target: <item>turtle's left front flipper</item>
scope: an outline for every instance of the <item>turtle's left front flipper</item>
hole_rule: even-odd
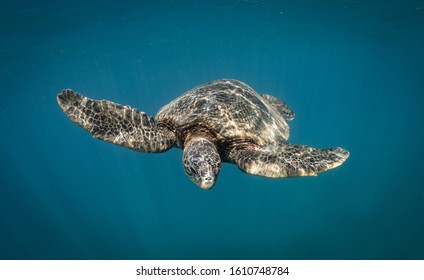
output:
[[[288,144],[270,148],[266,147],[248,146],[241,149],[235,148],[230,154],[230,159],[243,171],[247,173],[262,176],[275,178],[305,176],[314,176],[321,172],[334,168],[342,164],[348,157],[350,153],[346,150],[341,148],[319,149],[301,145],[290,145]]]
[[[89,132],[95,137],[131,149],[144,152],[163,152],[172,147],[175,143],[175,134],[165,126],[157,125],[153,118],[134,108],[117,104],[107,100],[92,100],[68,89],[62,91],[57,97],[57,101],[67,116],[73,121]]]

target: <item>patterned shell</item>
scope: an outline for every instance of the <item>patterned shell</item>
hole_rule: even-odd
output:
[[[197,87],[187,92],[159,110],[156,117],[157,122],[169,122],[177,127],[196,123],[205,125],[213,129],[223,137],[230,140],[241,139],[247,139],[259,145],[276,144],[280,144],[286,142],[289,137],[289,127],[283,116],[276,107],[271,105],[265,98],[257,93],[249,86],[241,82],[234,80],[217,80]]]

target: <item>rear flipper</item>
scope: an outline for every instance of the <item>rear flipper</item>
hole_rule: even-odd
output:
[[[128,148],[139,151],[152,153],[165,151],[172,147],[175,143],[175,137],[174,133],[164,126],[157,125],[152,117],[147,116],[145,113],[130,107],[117,104],[107,100],[92,100],[68,89],[61,92],[57,97],[57,101],[67,116],[73,121],[89,132],[95,137]]]
[[[261,96],[278,112],[281,114],[286,121],[290,121],[294,119],[295,115],[291,108],[287,105],[287,103],[279,99],[278,98],[268,94],[262,94]]]
[[[349,156],[349,152],[341,148],[318,149],[302,145],[287,145],[289,144],[276,147],[256,147],[250,146],[242,148],[235,148],[230,154],[230,159],[243,171],[250,174],[274,178],[305,176],[314,176],[321,172],[334,168],[342,164]]]

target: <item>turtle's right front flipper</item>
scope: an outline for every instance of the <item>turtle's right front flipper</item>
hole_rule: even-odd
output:
[[[62,91],[57,97],[57,101],[67,116],[73,121],[89,132],[95,137],[128,148],[139,151],[152,153],[165,151],[172,147],[175,143],[175,134],[165,126],[157,125],[153,118],[134,108],[117,104],[106,100],[92,100],[68,89]]]

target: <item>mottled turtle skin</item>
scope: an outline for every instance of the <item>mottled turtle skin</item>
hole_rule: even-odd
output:
[[[292,145],[287,143],[289,136],[288,121],[294,119],[294,114],[286,103],[270,95],[257,93],[249,86],[237,80],[222,79],[203,84],[187,92],[159,110],[155,118],[150,117],[136,109],[104,100],[92,100],[68,89],[61,92],[57,98],[60,105],[69,118],[98,138],[141,152],[163,152],[173,147],[177,147],[183,149],[183,164],[186,173],[194,183],[204,189],[209,189],[214,186],[221,167],[221,161],[235,164],[246,173],[273,178],[304,176],[313,176],[321,172],[341,165],[349,157],[349,152],[341,148],[319,149],[303,145]]]

